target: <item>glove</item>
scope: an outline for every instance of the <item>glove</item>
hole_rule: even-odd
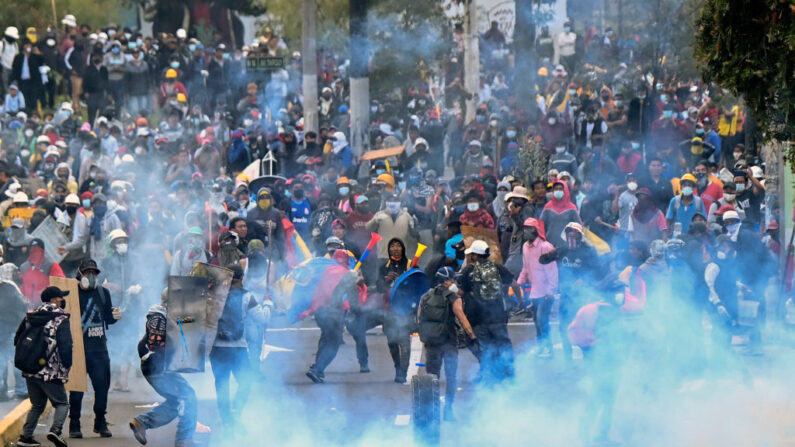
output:
[[[113,320],[118,320],[122,319],[122,310],[119,308],[115,307],[113,308],[112,309],[112,317],[115,319]]]
[[[314,228],[312,231],[312,236],[316,237],[320,236],[321,232],[322,231],[318,228]]]
[[[203,77],[207,77],[209,76],[209,72],[206,70],[201,70],[201,72],[200,72]]]
[[[142,290],[142,286],[141,286],[137,284],[129,287],[126,292],[129,295],[135,295],[139,294]]]
[[[717,307],[717,313],[722,317],[728,320],[732,319],[731,318],[731,317],[724,305],[720,305],[718,306]]]

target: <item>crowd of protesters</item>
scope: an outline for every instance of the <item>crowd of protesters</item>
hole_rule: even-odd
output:
[[[424,322],[429,371],[438,374],[443,362],[447,376],[447,416],[455,393],[455,367],[460,338],[482,362],[481,380],[503,380],[513,375],[513,350],[506,323],[513,313],[533,313],[539,359],[554,356],[550,319],[557,314],[564,356],[572,358],[572,343],[591,353],[594,342],[579,317],[608,291],[622,291],[618,314],[666,316],[672,301],[685,304],[693,320],[707,314],[726,345],[736,333],[749,334],[748,353],[760,354],[768,284],[780,256],[778,212],[766,198],[765,171],[759,144],[747,146],[745,107],[716,86],[669,75],[652,78],[615,41],[611,32],[576,34],[571,23],[556,37],[543,27],[538,38],[537,103],[520,105],[502,52],[506,39],[495,26],[481,39],[484,61],[474,118],[466,122],[462,38],[452,35],[453,55],[446,61],[441,86],[421,80],[399,96],[372,99],[368,149],[403,147],[397,155],[367,161],[356,156],[350,145],[349,88],[341,60],[329,52],[320,57],[319,131],[304,131],[300,53],[289,54],[279,37],[267,32],[252,47],[232,48],[220,40],[205,43],[183,30],[152,37],[113,25],[93,30],[66,14],[59,29],[6,28],[0,47],[2,69],[0,210],[3,214],[3,280],[17,285],[30,306],[38,306],[49,275],[93,279],[84,289],[105,290],[114,298],[95,319],[103,342],[86,353],[94,388],[125,391],[142,321],[146,315],[146,335],[137,350],[144,355],[161,349],[166,309],[156,307],[168,275],[187,275],[197,261],[233,268],[235,303],[246,308],[246,335],[217,344],[211,355],[222,416],[231,428],[238,422],[230,415],[229,378],[258,361],[270,295],[267,285],[296,265],[293,233],[298,235],[315,257],[329,256],[341,264],[340,283],[300,318],[313,314],[322,332],[316,360],[306,375],[319,384],[342,339],[343,326],[355,337],[361,372],[369,372],[365,331],[382,322],[399,384],[407,380],[409,338],[418,316],[398,314],[381,298],[410,267],[419,243],[429,247],[420,264],[435,286],[420,302],[420,329]],[[31,235],[49,216],[66,239],[54,249],[64,259],[54,263],[42,238]],[[286,56],[286,67],[265,75],[246,71],[245,58],[254,55]],[[263,166],[271,181],[255,190],[247,168],[270,153],[275,162]],[[358,274],[350,270],[363,254],[374,231],[382,238]],[[71,395],[70,434],[80,436],[80,400]],[[136,437],[163,423],[151,415],[133,420]],[[188,386],[176,377],[149,380],[156,389]],[[95,432],[110,436],[103,409],[96,406]],[[177,437],[186,443],[192,435],[191,424],[182,422]],[[440,313],[454,315],[449,326],[433,326]],[[464,239],[474,227],[480,236]]]

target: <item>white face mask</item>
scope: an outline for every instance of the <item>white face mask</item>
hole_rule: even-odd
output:
[[[551,118],[547,120],[549,121],[548,122],[550,126],[555,125],[557,121],[555,118]]]
[[[556,152],[556,153],[561,154],[565,152],[566,151],[566,147],[564,146],[559,146],[555,148]]]
[[[733,202],[735,199],[736,195],[734,194],[724,193],[724,199],[728,202]]]
[[[455,283],[452,283],[448,288],[450,291],[457,294],[459,289]]]
[[[737,160],[741,158],[742,157],[742,153],[740,152],[734,152],[733,155],[734,160]]]
[[[396,214],[399,212],[400,208],[400,202],[386,202],[386,210],[391,214]]]
[[[26,129],[24,132],[24,133],[27,138],[31,138],[33,136],[34,132],[32,129]]]
[[[635,182],[630,182],[628,183],[627,184],[627,188],[628,190],[633,192],[637,190],[638,186],[639,185]]]
[[[470,212],[474,212],[478,210],[479,208],[479,204],[477,203],[469,203],[467,204],[467,208]]]
[[[737,192],[741,192],[745,191],[746,187],[746,184],[742,183],[740,183],[736,185],[736,190]]]
[[[121,243],[116,246],[116,250],[118,254],[123,255],[127,253],[128,251],[128,244],[124,243]]]

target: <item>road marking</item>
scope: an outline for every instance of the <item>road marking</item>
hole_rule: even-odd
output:
[[[156,403],[148,404],[139,405],[133,406],[136,408],[153,408],[159,406],[159,404],[158,402],[154,402]]]
[[[263,347],[262,354],[261,352],[260,359],[261,361],[266,359],[265,358],[272,352],[294,352],[294,350],[286,348],[279,347],[271,345],[265,344]]]
[[[407,414],[397,414],[395,420],[395,425],[398,426],[405,426],[409,425],[411,415]]]
[[[286,328],[270,328],[265,331],[268,332],[286,332],[307,331],[318,331],[321,329],[318,327],[288,327]]]
[[[417,375],[419,368],[417,364],[421,361],[423,346],[418,335],[412,335],[411,340],[411,346],[409,362],[407,373],[407,378],[406,385],[410,384],[413,377]]]

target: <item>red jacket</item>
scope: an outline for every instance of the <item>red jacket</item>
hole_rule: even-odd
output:
[[[29,261],[22,264],[20,268],[20,273],[22,280],[22,284],[21,291],[31,304],[35,306],[41,304],[40,296],[42,291],[50,285],[49,276],[62,277],[66,277],[58,263],[53,263],[46,259],[37,266]]]

